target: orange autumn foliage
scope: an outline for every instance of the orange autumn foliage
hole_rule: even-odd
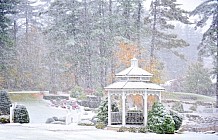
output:
[[[152,82],[155,83],[159,84],[163,82],[162,77],[163,72],[163,68],[161,67],[163,67],[161,63],[156,59],[154,59],[151,64],[149,64],[145,66],[145,70],[153,74],[152,78],[151,79]]]
[[[122,42],[119,44],[119,48],[117,52],[116,53],[117,59],[118,57],[119,63],[116,65],[119,66],[122,64],[124,64],[127,68],[130,64],[130,59],[134,58],[135,57],[139,54],[139,48],[138,50],[137,46],[130,44]]]

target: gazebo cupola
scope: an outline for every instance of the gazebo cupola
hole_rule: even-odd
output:
[[[131,82],[137,81],[137,82],[141,81],[145,82],[149,82],[151,77],[152,77],[152,74],[138,67],[138,60],[136,58],[132,58],[134,59],[131,59],[131,66],[128,68],[116,74],[116,76],[119,80],[120,81],[133,81]]]
[[[138,67],[138,61],[136,58],[132,58],[134,59],[131,59],[131,66],[120,72],[116,74],[118,81],[109,85],[105,88],[108,94],[108,125],[120,124],[124,125],[135,124],[142,124],[146,125],[147,123],[147,115],[148,107],[152,105],[148,103],[148,98],[149,96],[153,96],[157,97],[159,102],[161,101],[161,92],[165,89],[160,86],[156,84],[150,82],[150,78],[152,77],[152,74]],[[113,111],[112,108],[112,104],[115,102],[118,106],[119,104],[119,111]],[[134,112],[133,112],[132,108],[135,108]],[[115,99],[118,100],[116,103]],[[114,96],[117,97],[113,99]]]

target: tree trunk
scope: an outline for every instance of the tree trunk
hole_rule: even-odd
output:
[[[142,58],[141,53],[142,53],[141,50],[140,42],[141,38],[140,31],[141,25],[140,27],[141,21],[141,13],[142,7],[141,0],[138,0],[138,10],[137,15],[138,13],[137,20],[137,45],[139,49],[139,58],[141,59]]]
[[[217,39],[216,41],[217,45],[216,43],[217,47],[216,54],[217,52],[216,57],[216,108],[218,108],[218,13],[217,15],[218,11],[218,6],[217,4],[216,11],[216,38],[217,36],[216,40]],[[217,1],[218,3],[218,0]]]
[[[154,13],[153,11],[154,16],[153,14],[154,18],[153,16],[154,20],[153,18],[152,33],[151,47],[150,58],[150,69],[152,65],[154,60],[154,49],[155,45],[156,33],[156,29],[157,15],[157,0],[154,0],[153,3],[153,9]]]

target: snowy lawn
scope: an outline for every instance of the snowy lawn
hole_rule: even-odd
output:
[[[118,132],[110,130],[99,130],[91,126],[79,126],[75,124],[67,125],[41,124],[7,124],[5,125],[0,125],[0,133],[1,135],[0,140],[50,140],[48,139],[57,140],[111,140],[217,140],[218,136],[215,134],[208,134],[198,133],[188,132],[184,132],[184,134],[165,134],[143,133],[138,133],[122,132]]]

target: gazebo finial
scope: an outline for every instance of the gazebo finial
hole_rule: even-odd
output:
[[[131,59],[131,67],[138,67],[138,60],[134,57],[135,58]]]

